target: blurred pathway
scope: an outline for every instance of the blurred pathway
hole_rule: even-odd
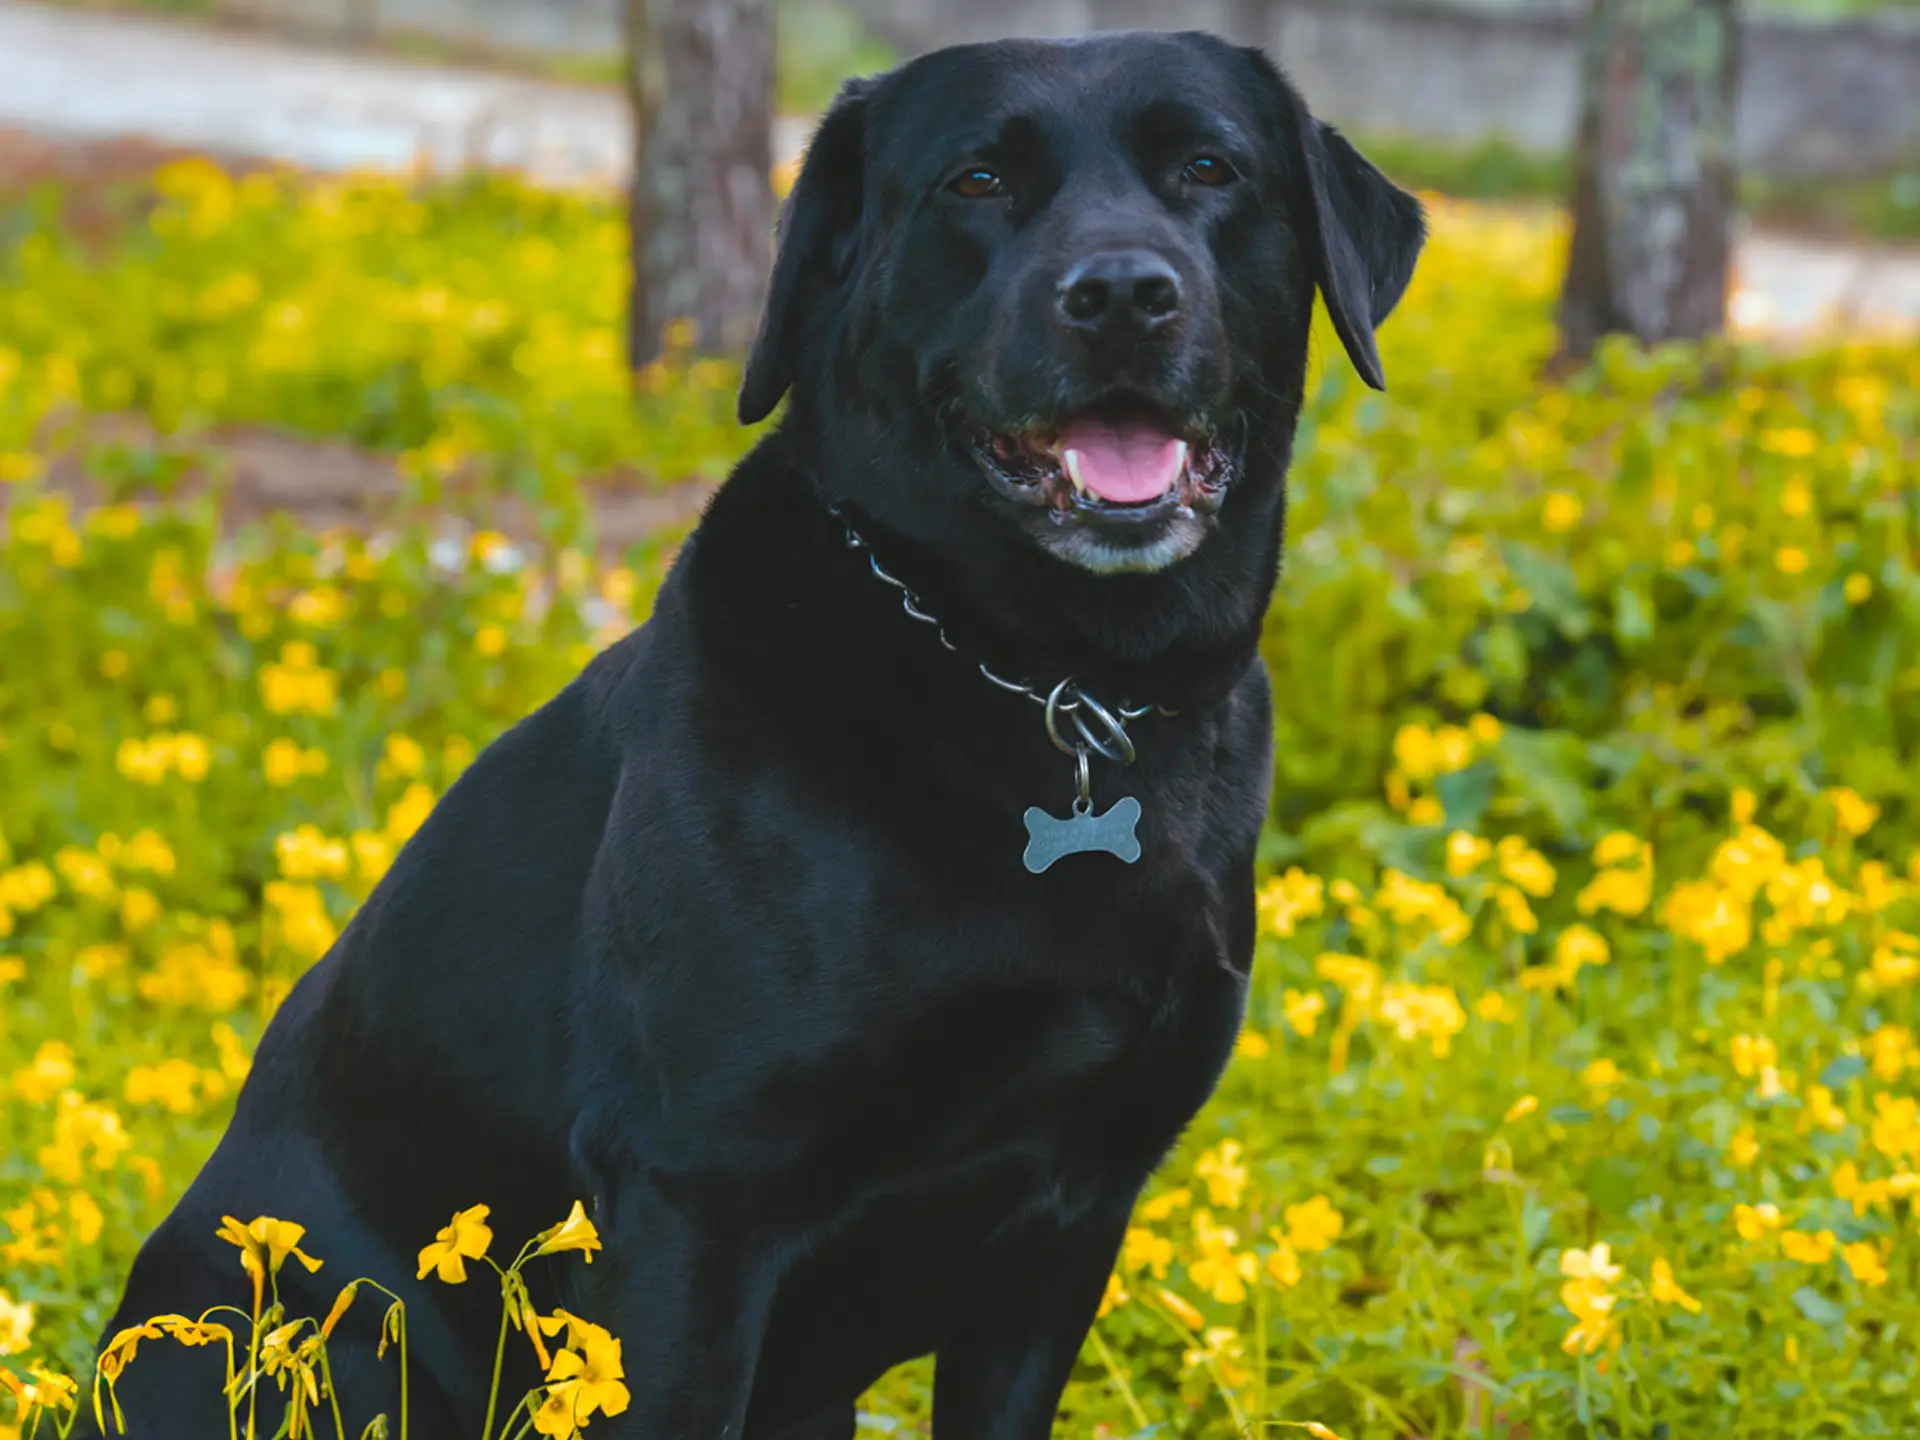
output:
[[[626,169],[629,139],[624,103],[616,92],[465,68],[417,64],[378,55],[335,52],[185,23],[0,0],[0,127],[57,139],[100,141],[130,137],[237,158],[272,159],[318,170],[501,167],[556,186],[617,184]],[[1744,333],[1794,336],[1838,325],[1857,330],[1920,333],[1920,252],[1752,233],[1738,245],[1734,324]],[[785,119],[775,137],[778,155],[790,158],[805,143],[806,121]]]
[[[412,63],[384,56],[318,49],[189,23],[0,0],[0,127],[80,141],[134,136],[223,155],[279,160],[312,169],[406,169],[420,163],[444,172],[477,166],[511,168],[553,184],[614,183],[626,168],[629,140],[624,100],[613,90],[556,83],[485,70]],[[803,144],[804,125],[782,125],[783,154]]]

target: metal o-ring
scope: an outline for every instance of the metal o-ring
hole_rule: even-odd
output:
[[[1115,715],[1084,692],[1079,692],[1080,707],[1070,714],[1073,723],[1085,743],[1108,759],[1124,764],[1135,762],[1137,752],[1122,722]],[[1089,727],[1087,715],[1092,715],[1107,732],[1104,738],[1096,735]]]
[[[1057,684],[1047,698],[1045,717],[1049,737],[1058,749],[1071,756],[1086,747],[1116,763],[1133,764],[1137,753],[1123,723],[1112,712],[1074,685],[1072,678],[1068,677]],[[1060,733],[1059,718],[1062,713],[1068,715],[1078,736],[1077,740],[1069,740]],[[1089,725],[1088,715],[1097,723]]]

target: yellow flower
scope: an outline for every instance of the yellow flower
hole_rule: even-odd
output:
[[[1601,867],[1642,863],[1650,858],[1650,846],[1643,840],[1629,832],[1616,830],[1603,837],[1594,847],[1591,857],[1594,864]]]
[[[1617,1299],[1602,1283],[1589,1279],[1574,1278],[1561,1287],[1561,1298],[1576,1321],[1562,1339],[1562,1347],[1568,1354],[1592,1354],[1606,1344],[1618,1345],[1620,1337],[1611,1314]]]
[[[1270,878],[1256,895],[1258,922],[1262,930],[1281,938],[1290,938],[1301,921],[1318,917],[1324,910],[1324,885],[1319,877],[1307,874],[1294,866],[1283,874]]]
[[[1920,1101],[1911,1096],[1893,1097],[1884,1092],[1874,1094],[1874,1116],[1871,1123],[1869,1137],[1874,1148],[1889,1159],[1920,1158]]]
[[[1736,1168],[1743,1169],[1751,1165],[1758,1156],[1761,1148],[1752,1125],[1743,1125],[1735,1132],[1728,1145],[1728,1156],[1731,1164]]]
[[[422,773],[425,762],[425,751],[419,742],[402,733],[393,733],[386,738],[380,769],[383,774],[414,779]]]
[[[1155,1297],[1164,1309],[1187,1328],[1197,1331],[1205,1325],[1204,1315],[1179,1295],[1164,1287],[1155,1287]]]
[[[105,1217],[96,1200],[87,1191],[72,1191],[68,1198],[68,1208],[72,1223],[72,1238],[81,1246],[91,1245],[98,1240],[104,1227]]]
[[[13,1094],[29,1104],[44,1105],[73,1083],[77,1075],[72,1048],[63,1041],[42,1041],[30,1063],[13,1073],[10,1083]]]
[[[30,1372],[34,1378],[32,1382],[23,1382],[5,1368],[0,1368],[0,1385],[14,1394],[20,1418],[25,1419],[43,1413],[55,1415],[62,1414],[74,1408],[79,1387],[71,1378],[34,1366]]]
[[[1761,448],[1772,453],[1793,458],[1804,458],[1812,456],[1818,447],[1818,439],[1812,431],[1803,427],[1765,430],[1760,434],[1759,441]]]
[[[4,1290],[0,1290],[0,1355],[12,1355],[22,1353],[30,1342],[35,1322],[35,1307],[29,1303],[13,1301]]]
[[[1176,1210],[1186,1207],[1191,1201],[1191,1191],[1184,1186],[1164,1193],[1142,1204],[1139,1212],[1142,1219],[1149,1222],[1166,1221]]]
[[[201,1081],[201,1070],[190,1061],[175,1058],[156,1065],[132,1067],[125,1080],[125,1098],[132,1105],[157,1104],[177,1115],[191,1115],[199,1108],[198,1092]]]
[[[1423,924],[1430,927],[1438,938],[1448,945],[1458,944],[1471,930],[1471,920],[1453,897],[1440,885],[1417,880],[1396,869],[1389,868],[1383,873],[1381,885],[1375,899],[1380,909],[1384,911],[1399,925]]]
[[[1693,1314],[1701,1314],[1702,1306],[1700,1301],[1685,1291],[1677,1282],[1671,1265],[1665,1258],[1656,1258],[1652,1266],[1649,1294],[1656,1302],[1677,1306]]]
[[[1503,1124],[1511,1124],[1537,1111],[1539,1103],[1537,1097],[1531,1093],[1520,1096],[1508,1109],[1503,1116]]]
[[[442,1282],[452,1284],[463,1283],[466,1278],[465,1259],[483,1259],[491,1243],[492,1232],[484,1223],[490,1213],[490,1207],[483,1204],[456,1213],[449,1225],[439,1231],[435,1242],[422,1249],[419,1255],[417,1278],[423,1279],[430,1273],[436,1273]]]
[[[1194,1258],[1189,1262],[1188,1273],[1193,1282],[1222,1304],[1239,1304],[1247,1298],[1246,1282],[1256,1279],[1258,1262],[1255,1254],[1237,1252],[1234,1247],[1239,1243],[1239,1233],[1231,1227],[1215,1225],[1209,1212],[1201,1208],[1193,1216],[1194,1239],[1193,1244]]]
[[[1736,1072],[1743,1077],[1752,1078],[1763,1070],[1777,1067],[1777,1051],[1771,1039],[1763,1035],[1743,1034],[1735,1035],[1730,1043],[1730,1058]]]
[[[141,1339],[157,1339],[163,1336],[167,1322],[186,1319],[181,1316],[160,1316],[139,1325],[125,1328],[115,1333],[103,1348],[98,1363],[99,1373],[110,1385],[117,1380],[127,1364],[135,1358]]]
[[[1811,1265],[1823,1264],[1832,1258],[1836,1241],[1835,1235],[1829,1230],[1810,1232],[1789,1229],[1780,1235],[1781,1250],[1789,1259]]]
[[[1272,1229],[1268,1232],[1275,1242],[1275,1249],[1265,1257],[1264,1268],[1277,1287],[1284,1291],[1299,1284],[1302,1277],[1302,1269],[1297,1250],[1278,1229]]]
[[[1580,521],[1584,513],[1584,507],[1579,497],[1567,491],[1555,491],[1548,494],[1543,504],[1541,516],[1543,527],[1550,532],[1560,534],[1572,530]]]
[[[1513,886],[1502,885],[1495,888],[1493,898],[1506,924],[1517,934],[1533,934],[1539,929],[1539,922],[1521,891]]]
[[[1836,787],[1825,792],[1825,797],[1833,808],[1837,824],[1846,834],[1857,837],[1868,833],[1879,818],[1880,807],[1863,799],[1857,792],[1847,787]]]
[[[1242,1147],[1238,1141],[1229,1139],[1201,1154],[1195,1164],[1195,1172],[1207,1186],[1210,1204],[1228,1208],[1237,1208],[1248,1179],[1248,1170],[1240,1159]]]
[[[306,773],[305,753],[300,745],[285,737],[278,737],[269,743],[262,755],[262,765],[265,778],[270,785],[281,788],[290,786]]]
[[[625,1385],[620,1342],[603,1328],[568,1315],[570,1348],[555,1356],[547,1374],[547,1397],[536,1420],[536,1430],[549,1436],[569,1435],[598,1412],[613,1417],[626,1411],[630,1397]],[[571,1428],[556,1429],[563,1418]]]
[[[1398,767],[1408,779],[1417,782],[1430,779],[1437,773],[1439,761],[1435,753],[1433,734],[1426,726],[1411,722],[1398,730],[1392,743],[1393,754]]]
[[[333,1331],[355,1300],[360,1281],[356,1280],[341,1289],[320,1328],[321,1339],[330,1338]]]
[[[1315,1253],[1329,1249],[1344,1231],[1344,1217],[1324,1195],[1315,1195],[1304,1203],[1286,1207],[1285,1212],[1288,1239],[1294,1248],[1304,1253]]]
[[[592,1262],[594,1252],[603,1248],[595,1226],[585,1213],[582,1202],[576,1200],[566,1220],[539,1235],[534,1255],[546,1255],[572,1251],[580,1251],[588,1264]]]
[[[1869,576],[1862,572],[1854,572],[1848,576],[1843,586],[1843,594],[1848,604],[1858,606],[1871,597],[1873,590],[1873,583]]]
[[[233,1216],[224,1216],[217,1237],[241,1249],[243,1266],[251,1272],[258,1266],[266,1275],[276,1275],[291,1254],[311,1273],[320,1269],[324,1262],[307,1254],[298,1246],[306,1231],[302,1225],[262,1216],[244,1226]]]
[[[1506,836],[1495,846],[1501,872],[1515,885],[1534,898],[1544,898],[1552,894],[1557,880],[1557,872],[1550,862],[1519,836]]]
[[[1121,1254],[1121,1267],[1130,1273],[1149,1269],[1156,1277],[1165,1278],[1175,1254],[1175,1247],[1170,1240],[1145,1227],[1133,1226],[1125,1232]]]
[[[1611,1262],[1610,1245],[1605,1241],[1594,1245],[1590,1250],[1570,1249],[1563,1251],[1560,1260],[1560,1270],[1563,1275],[1579,1280],[1589,1280],[1609,1286],[1619,1279],[1623,1272],[1621,1267]]]
[[[1797,1127],[1803,1134],[1817,1129],[1835,1132],[1845,1128],[1847,1121],[1846,1112],[1835,1102],[1832,1092],[1827,1086],[1816,1083],[1810,1086],[1805,1097]]]
[[[1804,573],[1809,565],[1809,557],[1803,548],[1796,546],[1782,546],[1775,551],[1774,561],[1777,569],[1784,575],[1797,576]]]
[[[1885,1081],[1897,1080],[1905,1071],[1920,1062],[1920,1046],[1916,1046],[1912,1033],[1904,1025],[1881,1025],[1867,1037],[1867,1046],[1870,1066],[1876,1078]]]
[[[1495,1024],[1512,1024],[1519,1018],[1519,1011],[1507,997],[1497,991],[1487,991],[1474,1003],[1474,1012],[1482,1019]]]
[[[1736,1229],[1742,1239],[1750,1243],[1759,1243],[1781,1227],[1783,1220],[1778,1208],[1769,1201],[1756,1206],[1737,1204],[1734,1209],[1734,1221]]]
[[[1554,963],[1569,975],[1586,966],[1605,966],[1611,959],[1610,947],[1605,939],[1586,925],[1576,923],[1564,929],[1555,942]]]
[[[1232,1388],[1243,1386],[1251,1377],[1251,1372],[1239,1362],[1244,1355],[1244,1343],[1233,1327],[1217,1326],[1206,1329],[1202,1337],[1202,1347],[1190,1348],[1184,1352],[1183,1363],[1187,1369],[1208,1365],[1218,1382]]]
[[[1872,1242],[1862,1241],[1841,1247],[1841,1257],[1856,1281],[1865,1286],[1876,1287],[1884,1285],[1889,1277],[1880,1251]]]
[[[1235,1054],[1250,1059],[1262,1059],[1271,1053],[1271,1044],[1265,1035],[1256,1030],[1248,1029],[1241,1032],[1235,1043]]]
[[[1609,1244],[1600,1241],[1589,1250],[1571,1249],[1562,1252],[1559,1269],[1568,1279],[1561,1289],[1561,1299],[1576,1320],[1561,1343],[1568,1354],[1592,1354],[1604,1344],[1618,1345],[1620,1339],[1611,1314],[1616,1301],[1609,1287],[1623,1274],[1621,1268],[1611,1262]]]
[[[1131,1298],[1118,1273],[1109,1273],[1106,1287],[1095,1318],[1104,1318],[1115,1310],[1128,1303]]]
[[[1287,1024],[1297,1034],[1303,1037],[1314,1036],[1320,1018],[1326,1008],[1325,998],[1318,990],[1304,992],[1288,987],[1283,994],[1282,1011]]]
[[[414,834],[425,821],[435,803],[434,793],[424,783],[414,782],[389,810],[384,828],[387,835],[395,845],[402,844]]]
[[[1459,878],[1471,873],[1490,858],[1493,852],[1491,843],[1466,831],[1454,831],[1448,837],[1446,844],[1446,868],[1449,875]]]

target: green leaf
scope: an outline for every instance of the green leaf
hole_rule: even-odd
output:
[[[1867,1066],[1864,1058],[1858,1055],[1842,1055],[1827,1065],[1821,1073],[1820,1083],[1832,1090],[1839,1090],[1866,1071]]]
[[[1448,825],[1455,829],[1477,830],[1495,791],[1498,771],[1490,762],[1480,761],[1461,770],[1440,776],[1435,782],[1435,792],[1445,811]]]
[[[1791,1297],[1796,1307],[1808,1320],[1823,1326],[1840,1326],[1846,1321],[1846,1310],[1814,1289],[1804,1286],[1795,1290]]]

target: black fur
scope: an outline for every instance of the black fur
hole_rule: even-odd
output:
[[[1256,643],[1280,559],[1284,473],[1300,402],[1316,286],[1361,374],[1380,381],[1372,331],[1404,289],[1422,233],[1418,208],[1307,111],[1266,59],[1203,35],[1126,35],[955,48],[848,87],[821,128],[783,220],[780,258],[740,405],[755,420],[791,391],[789,414],[724,486],[664,587],[652,620],[487,750],[453,787],[328,955],[301,981],[271,1024],[225,1140],[137,1261],[115,1324],[248,1300],[235,1251],[214,1238],[222,1214],[299,1220],[326,1269],[281,1274],[290,1314],[322,1314],[347,1278],[371,1274],[408,1297],[415,1440],[477,1436],[492,1359],[499,1298],[484,1269],[458,1287],[413,1280],[415,1253],[458,1208],[486,1202],[503,1252],[586,1198],[607,1249],[535,1266],[535,1298],[605,1322],[622,1340],[632,1407],[595,1437],[847,1439],[856,1397],[890,1365],[933,1351],[941,1439],[1046,1437],[1141,1185],[1211,1090],[1239,1028],[1254,937],[1253,858],[1269,791],[1271,713]],[[990,488],[965,435],[1046,424],[1120,392],[1229,438],[1240,470],[1192,557],[1152,573],[1094,574],[1042,548],[1054,519]],[[1030,700],[1000,692],[914,620],[845,542],[837,504],[973,658],[1044,684],[1072,673],[1095,695],[1168,707],[1133,724],[1138,764],[1094,764],[1095,800],[1140,799],[1142,861],[1074,855],[1039,877],[1021,868],[1026,806],[1066,813],[1074,778]],[[1175,324],[1139,343],[1094,347],[1060,335],[1052,291],[1078,256],[1114,244],[1148,248],[1174,265],[1186,296]],[[137,1438],[225,1435],[212,1354],[149,1340],[119,1388]],[[397,1406],[397,1358],[374,1362],[379,1302],[364,1294],[333,1342],[349,1426]],[[945,186],[969,164],[1003,175],[1011,197],[965,201]],[[1201,151],[1232,160],[1235,183],[1196,189],[1181,167]],[[537,1380],[514,1338],[510,1399]]]

